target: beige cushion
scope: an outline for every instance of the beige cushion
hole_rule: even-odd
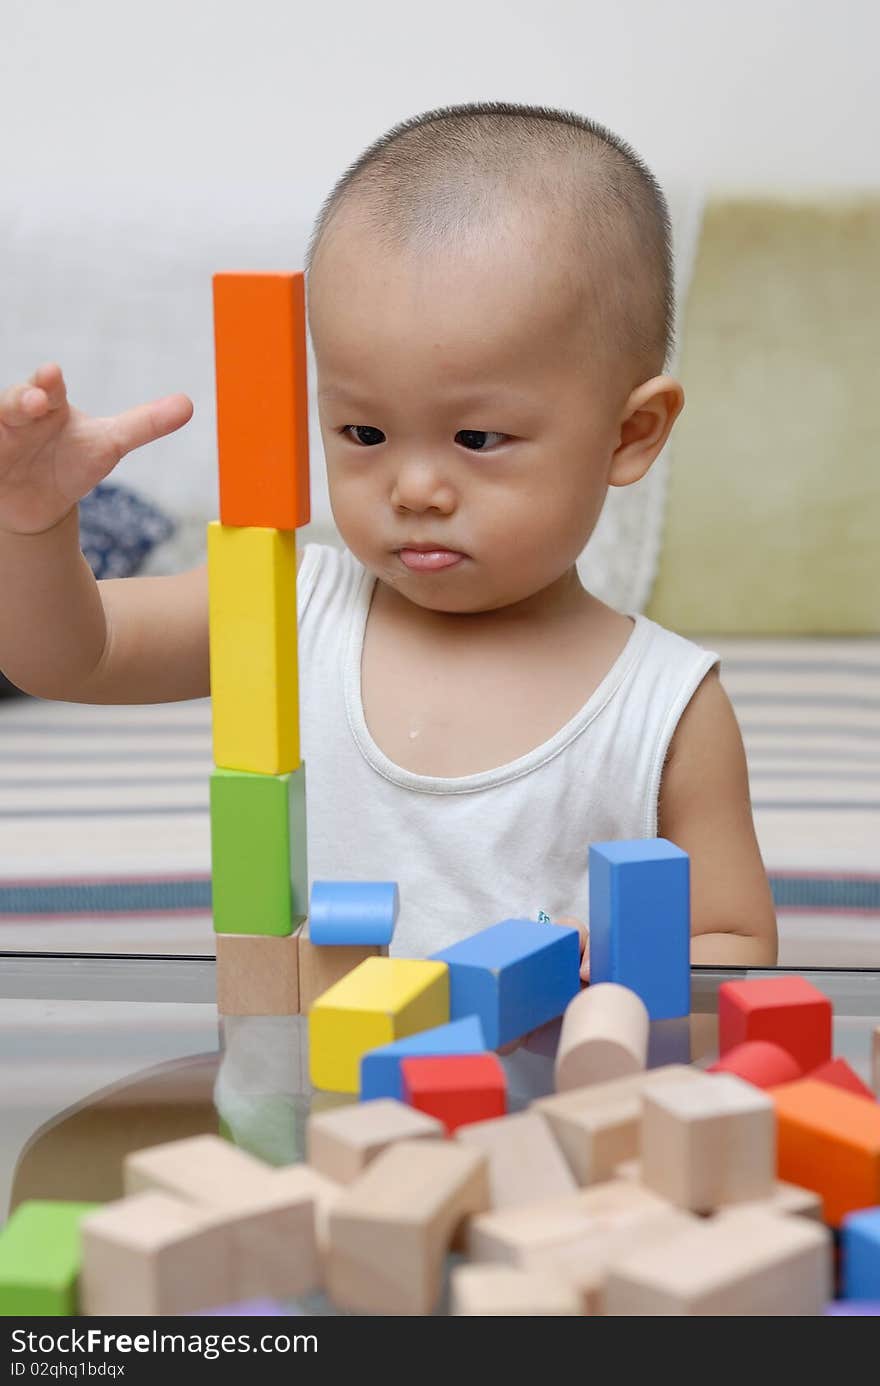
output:
[[[681,633],[877,633],[880,629],[880,392],[878,386],[880,316],[880,196],[876,193],[836,198],[710,198],[681,333],[680,375],[687,401],[672,433],[672,462],[659,570],[646,614]]]

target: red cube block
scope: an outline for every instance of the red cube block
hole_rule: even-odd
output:
[[[441,1120],[450,1134],[462,1125],[505,1115],[507,1108],[505,1071],[495,1053],[486,1053],[440,1057],[409,1057],[401,1060],[401,1073],[405,1101],[414,1107]]]
[[[722,1057],[736,1046],[752,1040],[766,1040],[786,1050],[806,1074],[831,1058],[832,1022],[832,1007],[827,997],[804,978],[796,976],[774,978],[759,978],[721,984],[718,995],[719,1052]]]
[[[800,1067],[790,1053],[777,1044],[761,1040],[754,1040],[736,1046],[728,1051],[714,1064],[709,1067],[708,1072],[733,1074],[761,1089],[766,1089],[799,1079],[803,1075]]]
[[[874,1094],[871,1090],[858,1076],[847,1062],[840,1057],[820,1066],[808,1075],[813,1080],[827,1083],[851,1092],[872,1102],[876,1101]]]

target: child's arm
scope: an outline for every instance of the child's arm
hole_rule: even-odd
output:
[[[692,964],[772,967],[776,965],[778,942],[775,910],[752,819],[747,763],[738,722],[715,665],[699,686],[676,727],[662,776],[657,834],[675,843],[690,855]]]
[[[174,576],[96,582],[80,550],[77,504],[129,451],[179,428],[192,415],[192,404],[181,394],[131,409],[113,418],[91,418],[69,405],[61,369],[52,363],[39,368],[29,381],[0,393],[0,669],[23,690],[44,698],[100,703],[142,703],[199,697],[209,693],[206,572],[204,568]]]

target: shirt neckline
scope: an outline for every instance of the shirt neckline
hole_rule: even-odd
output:
[[[499,766],[464,776],[448,777],[422,775],[402,767],[388,757],[374,740],[367,726],[362,701],[362,654],[367,621],[377,578],[362,564],[362,573],[349,619],[344,668],[344,692],[347,716],[352,735],[364,759],[384,778],[402,787],[425,793],[442,794],[471,792],[510,781],[531,772],[558,754],[593,721],[610,699],[640,654],[649,632],[651,621],[640,612],[625,612],[635,623],[622,650],[584,705],[550,738],[516,759]]]

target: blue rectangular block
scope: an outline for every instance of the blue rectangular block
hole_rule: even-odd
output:
[[[590,978],[593,983],[616,982],[637,993],[646,1004],[651,1021],[689,1015],[690,1007],[690,863],[688,854],[664,838],[595,842],[589,846],[589,880]]]
[[[841,1229],[842,1253],[842,1296],[844,1300],[880,1301],[880,1205],[851,1213],[844,1218]]]
[[[486,1043],[480,1021],[475,1014],[459,1020],[411,1035],[368,1052],[362,1057],[360,1071],[360,1097],[362,1101],[388,1097],[405,1101],[401,1070],[401,1060],[406,1057],[439,1057],[486,1052]]]
[[[519,1038],[563,1013],[571,999],[580,992],[580,948],[577,928],[510,918],[492,926],[433,955],[433,960],[445,962],[449,968],[451,1020],[475,1013],[481,1021],[488,1049],[494,1049]]]

